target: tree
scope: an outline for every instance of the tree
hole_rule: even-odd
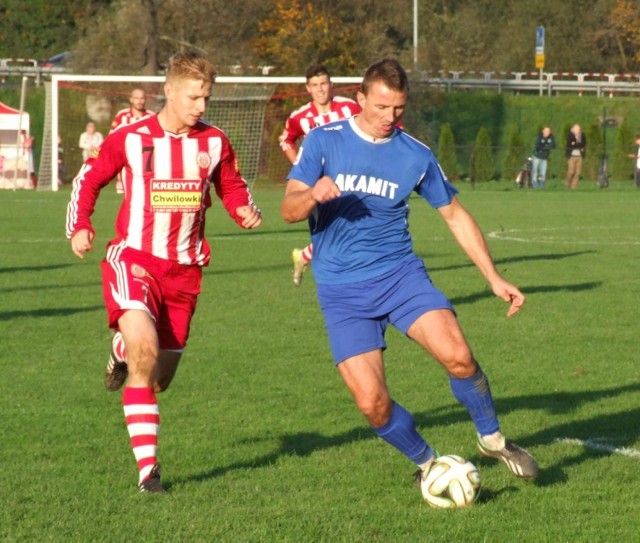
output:
[[[438,160],[443,170],[449,179],[452,181],[459,179],[459,167],[456,155],[456,148],[454,135],[450,123],[445,123],[442,127],[440,134],[438,148]]]
[[[201,0],[194,2],[187,0],[114,0],[109,6],[102,9],[83,27],[83,36],[73,49],[72,61],[74,70],[81,73],[134,73],[157,74],[173,53],[187,49],[195,49],[207,54],[218,67],[221,73],[231,70],[235,66],[250,66],[256,59],[247,44],[257,31],[257,23],[265,9],[265,3],[260,0],[246,0],[232,4],[225,0]]]
[[[473,183],[481,181],[488,181],[494,178],[495,172],[495,167],[492,142],[489,133],[485,127],[481,127],[478,132],[472,153],[471,164],[471,179]]]
[[[624,71],[636,71],[640,64],[640,7],[637,2],[632,2],[628,0],[616,0],[615,6],[610,15],[610,23],[615,40],[615,44],[620,56],[621,61],[621,65]]]
[[[633,177],[635,166],[635,162],[629,159],[629,155],[634,154],[635,149],[634,140],[635,142],[634,134],[626,121],[623,120],[619,126],[616,134],[614,148],[610,163],[610,172],[616,179],[627,180]]]
[[[507,151],[502,164],[501,179],[511,179],[515,177],[525,158],[524,154],[525,146],[524,141],[521,134],[518,130],[516,126],[512,126],[509,135]]]
[[[602,128],[599,123],[595,122],[589,125],[586,130],[587,144],[588,146],[583,170],[586,178],[593,180],[597,179],[599,167],[603,156],[606,152],[603,146]]]
[[[343,0],[308,2],[297,0],[273,0],[271,9],[258,25],[258,37],[250,42],[253,50],[261,61],[275,66],[281,75],[303,74],[308,65],[315,62],[324,63],[333,74],[348,75],[362,72],[372,61],[388,55],[398,55],[408,47],[408,35],[400,29],[399,18],[402,14],[388,8],[388,2],[377,0],[356,3]]]
[[[39,0],[29,0],[27,10],[24,0],[3,0],[0,4],[0,56],[15,58],[30,58],[42,60],[71,49],[79,37],[83,21],[94,16],[99,9],[110,4],[112,0],[69,0],[63,1]]]

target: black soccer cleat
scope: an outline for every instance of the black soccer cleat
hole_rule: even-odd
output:
[[[166,489],[162,485],[160,479],[160,464],[155,464],[152,469],[148,477],[139,484],[139,493],[167,493]]]

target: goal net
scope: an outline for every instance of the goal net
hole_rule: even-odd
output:
[[[38,190],[55,190],[72,181],[82,165],[82,152],[77,143],[88,122],[94,122],[99,132],[106,137],[115,114],[122,109],[129,107],[129,97],[133,89],[141,88],[146,91],[147,99],[146,108],[157,113],[164,104],[164,77],[140,76],[110,76],[54,75],[51,82],[46,84],[45,122],[40,163]],[[278,138],[290,113],[310,99],[305,87],[305,77],[218,77],[213,87],[212,94],[204,119],[226,133],[235,149],[242,174],[250,184],[282,182],[291,166],[279,147]],[[336,94],[353,97],[360,78],[333,78]]]

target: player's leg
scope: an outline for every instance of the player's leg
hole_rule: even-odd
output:
[[[450,385],[455,398],[466,407],[475,426],[478,437],[478,447],[482,454],[502,460],[515,475],[524,479],[534,479],[537,475],[537,464],[529,453],[514,443],[506,440],[501,432],[494,402],[487,377],[475,360],[454,313],[446,309],[425,312],[408,328],[407,335],[418,343],[442,365],[449,375]]]
[[[160,353],[155,322],[147,312],[140,310],[130,310],[123,313],[118,322],[127,350],[127,358],[128,376],[126,385],[123,390],[122,400],[125,418],[133,452],[137,463],[139,474],[139,489],[143,492],[165,492],[161,484],[157,456],[160,419],[155,387],[158,363]]]
[[[391,399],[386,385],[381,348],[373,351],[354,356],[343,361],[336,366],[343,380],[350,391],[358,408],[365,417],[376,434],[397,449],[422,470],[427,471],[435,455],[434,451],[417,431],[413,417],[404,407]]]
[[[103,292],[110,326],[120,332],[113,337],[121,337],[124,349],[114,342],[114,351],[119,350],[119,355],[126,364],[126,385],[123,390],[122,400],[128,432],[139,472],[139,490],[146,492],[163,492],[157,459],[159,412],[156,396],[156,380],[160,348],[156,323],[162,304],[162,293],[154,276],[163,276],[166,271],[158,268],[158,264],[151,256],[116,245],[108,248],[106,257],[102,264]]]
[[[307,265],[311,262],[313,255],[313,246],[311,243],[302,249],[296,248],[292,250],[293,270],[293,281],[296,286],[300,286],[304,272],[306,271]]]
[[[397,449],[422,470],[426,472],[434,457],[434,451],[417,431],[413,417],[406,409],[391,398],[385,380],[382,352],[386,346],[384,336],[388,320],[385,316],[388,312],[380,302],[389,298],[389,288],[402,288],[401,279],[394,281],[394,271],[380,278],[347,285],[318,284],[318,297],[324,316],[333,358],[341,376],[354,398],[356,405],[366,418],[374,431],[382,438]]]

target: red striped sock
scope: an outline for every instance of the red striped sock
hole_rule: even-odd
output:
[[[304,248],[301,252],[301,256],[304,261],[308,263],[312,260],[313,250],[313,246],[314,245],[310,244]]]
[[[159,422],[159,411],[156,397],[152,387],[139,388],[135,387],[125,387],[123,393],[123,404],[126,422],[134,455],[136,459],[139,471],[139,481],[141,482],[147,478],[152,468],[157,462],[157,453]]]

